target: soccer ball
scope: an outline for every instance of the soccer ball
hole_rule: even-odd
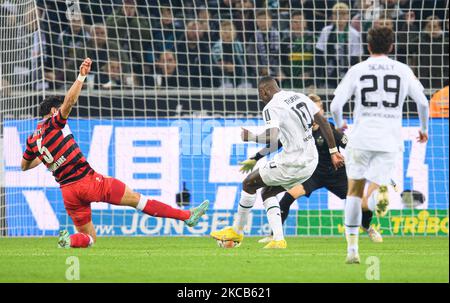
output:
[[[217,243],[220,248],[232,248],[239,247],[240,245],[240,243],[235,241],[229,240],[216,240]]]

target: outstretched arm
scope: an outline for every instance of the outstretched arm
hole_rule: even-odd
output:
[[[78,99],[80,93],[83,86],[84,81],[91,68],[92,61],[90,58],[86,58],[83,62],[80,67],[80,73],[77,79],[69,90],[66,95],[63,103],[60,109],[62,118],[67,119],[73,107],[76,103]]]
[[[273,127],[267,129],[263,132],[257,135],[244,128],[242,128],[241,137],[244,142],[253,142],[265,144],[269,144],[269,149],[273,149],[277,147],[278,145],[278,138],[279,130],[277,127]]]

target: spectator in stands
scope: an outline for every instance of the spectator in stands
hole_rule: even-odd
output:
[[[284,32],[289,31],[290,27],[290,22],[291,12],[294,11],[298,11],[292,9],[291,2],[290,0],[273,0],[272,4],[270,4],[268,0],[268,5],[269,9],[273,12],[272,15],[273,19],[276,20],[276,25],[278,29],[282,34],[282,38]]]
[[[234,0],[210,0],[209,2],[210,6],[215,7],[216,11],[217,9],[217,14],[221,20],[228,19],[229,19],[232,11],[233,5]]]
[[[410,43],[417,39],[417,37],[419,34],[419,26],[416,20],[416,16],[414,11],[408,11],[403,15],[402,20],[398,23],[396,32],[396,36],[397,40],[396,47],[397,60],[408,65],[414,64],[408,60],[408,50]]]
[[[372,27],[375,20],[380,19],[382,7],[379,1],[363,0],[357,0],[353,8],[357,13],[352,17],[351,22],[351,26],[356,29],[360,33],[363,44],[363,48],[364,58],[365,59],[369,56],[369,52],[367,46],[367,34],[368,30]]]
[[[220,27],[219,23],[216,18],[211,18],[211,14],[209,10],[205,7],[200,7],[197,11],[197,19],[199,22],[202,29],[210,42],[214,42],[218,41],[220,37],[219,32],[219,27]]]
[[[25,55],[24,53],[18,54],[17,63],[14,72],[23,76],[21,80],[17,79],[18,83],[25,83],[29,81],[35,81],[34,89],[41,89],[53,87],[56,76],[54,70],[51,36],[49,34],[49,30],[39,30],[39,27],[45,28],[47,15],[42,7],[35,8],[33,4],[24,6],[25,10],[23,27],[19,27],[19,30],[24,30],[16,38],[17,47],[27,50],[31,39],[32,48],[29,53]],[[44,81],[36,81],[41,79],[44,78]],[[41,74],[44,69],[44,75]]]
[[[136,4],[136,0],[123,0],[123,4],[115,11],[115,13],[107,18],[106,23],[108,30],[108,39],[114,39],[122,50],[127,52],[129,57],[132,62],[132,71],[139,76],[141,82],[143,74],[151,73],[153,60],[151,27],[146,17],[140,16]]]
[[[413,54],[413,61],[415,66],[418,66],[418,77],[424,87],[438,89],[443,88],[445,79],[448,78],[449,72],[449,53],[448,36],[444,35],[440,18],[432,15],[426,18],[426,22],[421,34],[410,44],[410,53]]]
[[[394,24],[393,20],[389,17],[381,17],[373,21],[373,27],[387,27],[393,30],[394,30]]]
[[[314,76],[313,71],[315,45],[313,33],[308,31],[305,18],[300,11],[296,11],[290,16],[291,24],[291,28],[281,42],[282,62],[282,68],[286,78],[282,83],[283,88],[304,88],[313,84],[313,80]]]
[[[99,88],[104,89],[124,89],[133,87],[135,84],[135,80],[133,76],[122,72],[122,67],[121,63],[117,60],[108,60],[107,64],[103,65],[100,72],[100,76],[99,80],[100,80]]]
[[[220,40],[215,43],[212,49],[213,62],[219,72],[217,77],[221,87],[227,87],[231,88],[240,87],[244,87],[250,85],[246,82],[245,63],[245,54],[243,45],[237,38],[237,34],[234,26],[232,22],[227,20],[221,22],[220,35]]]
[[[160,20],[156,23],[153,36],[154,36],[154,42],[156,52],[158,57],[159,57],[161,53],[168,51],[174,51],[176,42],[182,37],[183,33],[183,24],[174,18],[173,13],[171,8],[167,6],[160,6]]]
[[[335,0],[329,1],[331,0],[280,0],[280,6],[284,6],[281,3],[285,1],[292,11],[298,10],[301,11],[304,17],[308,22],[308,30],[316,32],[323,28],[326,24],[327,17],[327,13],[329,9],[336,1]]]
[[[102,24],[93,24],[90,29],[90,38],[86,48],[78,48],[76,52],[77,61],[75,66],[70,69],[70,74],[65,77],[71,81],[75,81],[76,73],[72,72],[77,70],[76,67],[80,65],[82,59],[88,57],[92,59],[93,63],[92,63],[90,75],[92,75],[94,83],[99,84],[101,71],[105,70],[108,63],[113,60],[119,61],[121,64],[121,71],[128,75],[131,73],[130,62],[129,58],[126,52],[121,51],[115,40],[108,39],[106,26]]]
[[[360,33],[349,24],[350,18],[348,5],[341,2],[334,5],[332,9],[332,16],[333,24],[326,26],[322,30],[316,45],[318,70],[318,74],[324,83],[332,87],[336,87],[338,82],[343,78],[349,67],[359,62],[362,55],[363,51]]]
[[[280,33],[274,26],[273,28],[271,13],[267,10],[258,10],[256,14],[256,23],[257,29],[247,49],[249,68],[252,69],[251,73],[258,78],[265,76],[271,76],[275,78],[280,82],[284,79],[284,75],[280,67],[281,60],[280,59],[281,52],[280,51]]]
[[[63,31],[62,31],[58,37],[58,42],[54,59],[57,66],[61,68],[61,69],[57,71],[57,80],[65,84],[71,83],[64,79],[68,68],[73,67],[77,69],[71,72],[77,73],[78,67],[76,64],[76,50],[80,48],[86,48],[90,36],[87,30],[85,30],[84,22],[81,14],[77,14],[72,16],[68,21],[70,25]]]
[[[242,41],[245,47],[247,46],[251,39],[255,30],[255,25],[254,18],[255,20],[254,11],[254,4],[253,0],[236,0],[234,3],[233,14],[232,18],[236,29],[238,41]]]
[[[5,89],[9,86],[8,82],[15,82],[12,78],[16,76],[15,74],[16,64],[20,61],[18,52],[10,51],[17,48],[16,44],[19,42],[18,39],[0,39],[0,49],[2,50],[0,53],[0,81],[3,81],[3,85],[0,85],[2,88],[2,94],[6,96]],[[13,37],[17,33],[18,21],[16,17],[17,7],[13,4],[8,1],[3,2],[5,3],[0,4],[0,20],[2,20],[2,35],[5,37]]]
[[[173,52],[169,51],[164,51],[156,63],[155,74],[147,77],[146,80],[146,84],[149,86],[158,88],[179,87],[188,87],[189,85],[188,80],[185,74],[180,73],[180,69],[178,68],[176,58]]]
[[[122,0],[91,0],[87,1],[77,1],[79,3],[82,13],[85,17],[86,23],[91,25],[94,24],[104,24],[107,18],[114,13],[113,8],[122,3]],[[65,3],[71,3],[68,1],[64,1]],[[54,1],[57,2],[63,2],[63,1]],[[76,1],[71,1],[73,3]]]
[[[184,37],[177,43],[176,48],[177,60],[180,67],[187,74],[189,79],[190,87],[212,87],[214,83],[211,78],[212,77],[210,43],[205,37],[205,35],[198,21],[193,20],[188,22],[186,28]]]
[[[388,17],[394,20],[395,21],[403,16],[404,13],[401,8],[399,2],[399,0],[380,0],[381,7],[380,16],[381,17]]]
[[[358,31],[362,33],[366,33],[372,26],[374,20],[380,18],[381,6],[379,2],[368,0],[358,0],[355,4],[354,8],[357,13],[352,17],[351,22],[352,27]]]

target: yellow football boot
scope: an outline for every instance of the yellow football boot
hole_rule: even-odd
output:
[[[283,249],[287,248],[287,242],[284,240],[280,240],[278,241],[272,240],[263,248],[266,249]]]
[[[242,242],[244,236],[243,235],[236,232],[233,228],[234,227],[227,227],[223,229],[216,231],[210,233],[210,236],[217,240],[226,241],[231,240],[235,242]]]

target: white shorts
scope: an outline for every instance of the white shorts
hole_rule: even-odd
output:
[[[313,161],[304,166],[293,166],[286,164],[282,164],[278,163],[274,160],[269,161],[261,168],[259,170],[260,175],[264,183],[268,186],[280,186],[288,190],[299,184],[301,184],[310,178],[314,172],[317,166],[318,161]]]
[[[347,176],[349,179],[358,180],[365,179],[379,185],[388,185],[393,174],[395,168],[398,152],[386,152],[362,150],[348,147],[347,146],[346,151],[345,163]]]

